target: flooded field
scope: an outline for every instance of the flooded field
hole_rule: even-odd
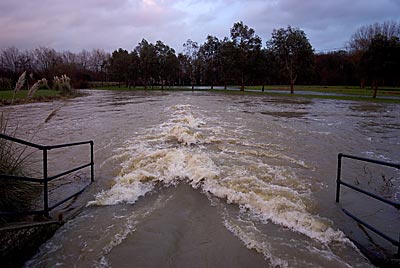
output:
[[[64,102],[40,103],[10,107],[13,117],[18,120],[20,137],[29,138],[41,124],[32,141],[44,144],[52,144],[93,139],[95,143],[96,183],[82,198],[87,205],[80,215],[65,225],[42,247],[37,255],[27,263],[26,267],[221,267],[366,267],[372,266],[351,241],[349,236],[370,248],[377,243],[388,252],[396,252],[396,248],[360,228],[340,210],[345,207],[363,219],[378,226],[396,240],[400,226],[400,214],[394,209],[343,187],[339,206],[335,201],[337,153],[344,153],[398,163],[400,154],[400,105],[359,102],[230,94],[213,94],[205,92],[132,92],[89,91],[87,96]],[[400,202],[400,173],[396,170],[349,160],[343,166],[343,178],[351,183],[395,201]],[[81,162],[83,151],[68,152],[63,150],[51,154],[52,169],[64,170]],[[53,110],[57,111],[46,124],[42,123]]]

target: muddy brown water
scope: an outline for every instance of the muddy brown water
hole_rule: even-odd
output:
[[[293,267],[368,267],[372,265],[349,239],[354,239],[368,247],[393,253],[397,248],[371,234],[367,234],[340,210],[344,207],[396,238],[400,223],[398,211],[343,188],[339,205],[334,202],[337,156],[339,152],[394,162],[399,162],[400,105],[345,101],[244,95],[214,94],[206,92],[135,92],[87,91],[88,95],[73,100],[21,105],[6,108],[19,125],[18,135],[46,145],[92,139],[95,143],[96,183],[77,201],[87,205],[80,215],[66,224],[26,263],[26,267]],[[349,182],[398,202],[400,198],[399,171],[347,160],[343,168],[343,176]],[[87,148],[50,151],[49,160],[50,173],[68,169],[87,160]],[[59,196],[74,188],[67,183],[63,191],[55,191]],[[57,110],[47,123],[42,123],[53,110]]]

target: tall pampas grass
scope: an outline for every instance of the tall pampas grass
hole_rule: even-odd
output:
[[[48,83],[46,79],[44,78],[41,79],[36,82],[35,83],[28,91],[27,99],[28,97],[28,99],[32,98],[35,93],[38,89],[42,87],[47,87],[48,89]]]
[[[71,96],[77,94],[77,90],[72,87],[71,84],[71,79],[65,74],[59,77],[57,76],[56,75],[53,79],[53,90],[55,90],[60,91],[62,95],[67,96]]]
[[[0,211],[8,212],[13,211],[24,211],[29,210],[32,205],[33,200],[38,196],[40,188],[39,184],[34,184],[30,182],[15,180],[10,180],[2,178],[2,174],[18,176],[25,176],[29,175],[28,170],[32,169],[30,166],[32,152],[27,152],[27,146],[19,145],[4,139],[0,139]],[[10,127],[10,121],[12,120],[10,111],[0,112],[0,133],[13,137],[16,136],[18,129],[18,124],[14,127]],[[13,104],[16,95],[24,85],[26,81],[26,72],[23,72],[15,85],[13,98],[10,103]],[[43,86],[47,86],[47,80],[43,78],[35,83],[28,91],[28,95],[27,98],[32,98],[36,91]],[[14,220],[20,220],[24,218],[18,218],[0,217],[0,223],[5,223]],[[35,133],[40,129],[40,125]]]
[[[26,79],[26,71],[24,71],[20,76],[18,80],[14,89],[14,92],[15,94],[20,91],[24,84]]]
[[[10,212],[11,211],[22,211],[30,209],[32,202],[38,194],[40,189],[39,185],[28,182],[16,180],[10,180],[2,178],[1,174],[20,176],[28,176],[27,170],[29,169],[30,157],[31,153],[26,152],[27,147],[19,145],[4,139],[0,139],[0,211]],[[11,128],[9,125],[10,116],[2,112],[0,115],[0,133],[3,134],[14,137],[18,131],[18,127]],[[23,218],[18,218],[0,217],[0,223],[5,223],[14,220],[20,220]]]
[[[14,101],[17,93],[19,92],[25,83],[26,77],[26,71],[24,71],[20,76],[16,84],[14,89],[13,96],[11,103],[12,105]]]

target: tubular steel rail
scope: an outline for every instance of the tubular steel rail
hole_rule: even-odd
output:
[[[400,169],[400,164],[393,163],[371,159],[339,153],[338,156],[337,177],[336,184],[337,182],[336,195],[336,201],[338,204],[340,197],[340,189],[341,185],[346,186],[356,191],[364,194],[396,208],[396,209],[400,209],[400,203],[389,200],[370,192],[366,191],[355,186],[345,182],[341,180],[342,158],[346,158],[375,164],[391,167],[398,169]],[[395,240],[374,227],[365,222],[352,214],[348,211],[342,208],[345,214],[349,216],[360,224],[364,226],[388,241],[395,246],[397,246],[397,256],[400,256],[400,232],[399,235],[399,240]]]
[[[47,217],[49,216],[49,212],[60,205],[80,194],[86,189],[88,185],[87,185],[77,192],[49,207],[49,200],[48,183],[53,180],[82,169],[87,167],[91,167],[91,183],[94,182],[94,152],[93,150],[94,144],[93,140],[80,142],[63,144],[53,145],[48,146],[36,144],[20,139],[3,134],[0,134],[0,138],[13,142],[24,145],[41,150],[43,154],[43,178],[34,178],[22,176],[17,176],[4,174],[0,174],[0,179],[15,180],[32,182],[39,183],[43,184],[43,209],[34,211],[12,212],[0,212],[0,216],[8,216],[31,215],[43,215]],[[66,171],[53,176],[48,176],[48,151],[61,148],[76,146],[90,144],[90,163],[85,164]]]

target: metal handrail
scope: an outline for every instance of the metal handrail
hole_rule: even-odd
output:
[[[32,143],[24,140],[9,136],[4,134],[0,134],[0,138],[4,139],[21,144],[31,147],[36,148],[42,150],[45,146],[37,144]]]
[[[37,144],[13,137],[4,134],[0,134],[0,138],[31,147],[41,150],[43,154],[43,178],[34,178],[22,176],[17,176],[4,174],[0,174],[0,179],[16,180],[34,182],[43,184],[43,210],[30,211],[16,212],[0,212],[0,216],[7,216],[30,215],[42,215],[49,216],[49,212],[55,208],[71,199],[80,194],[86,189],[87,185],[82,189],[68,197],[49,207],[49,202],[48,198],[49,194],[48,189],[48,182],[74,172],[90,166],[91,168],[91,183],[94,182],[94,144],[93,140],[80,142],[62,144],[54,145],[43,145]],[[85,164],[71,169],[67,171],[48,177],[48,151],[50,150],[81,145],[84,145],[89,143],[90,147],[90,163]]]
[[[381,197],[373,193],[367,191],[345,182],[341,180],[342,158],[347,158],[370,163],[391,167],[398,169],[400,169],[400,164],[387,162],[378,160],[355,156],[344,154],[339,153],[338,156],[337,177],[336,184],[337,182],[336,193],[336,203],[338,203],[340,198],[340,186],[343,185],[348,187],[356,191],[364,194],[382,202],[392,206],[396,208],[396,209],[400,209],[400,203],[389,200]],[[400,232],[399,235],[399,240],[395,240],[382,232],[376,228],[372,226],[355,216],[348,211],[344,209],[342,209],[345,213],[360,224],[369,229],[383,238],[388,241],[395,246],[397,246],[398,252],[397,250],[397,255],[400,256]]]
[[[338,156],[339,157],[343,157],[351,159],[353,159],[365,162],[373,163],[386,166],[393,167],[399,169],[400,169],[400,164],[396,163],[393,163],[379,160],[366,158],[362,157],[355,156],[346,154],[339,153]]]

